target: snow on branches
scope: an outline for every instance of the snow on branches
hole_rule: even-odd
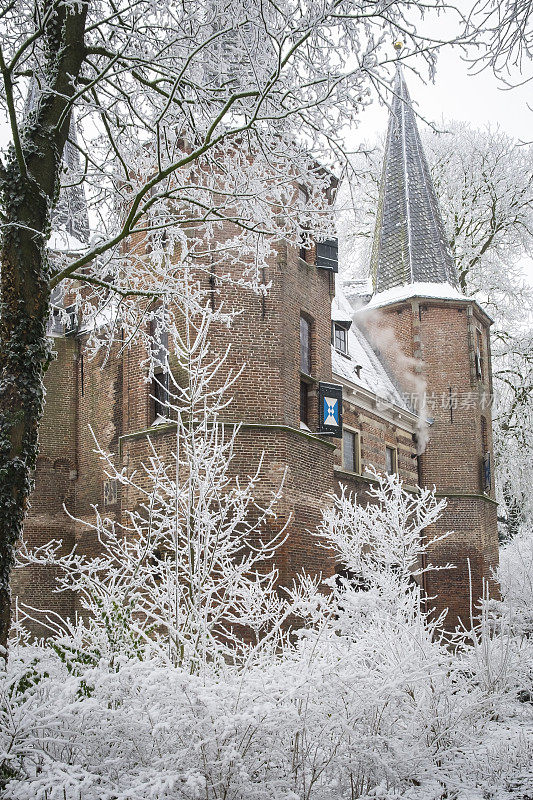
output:
[[[419,595],[408,577],[419,556],[415,530],[438,514],[439,504],[430,492],[420,503],[404,492],[394,476],[378,483],[374,495],[389,505],[369,514],[363,506],[353,507],[344,494],[335,510],[326,513],[320,533],[346,565],[365,570],[373,585],[363,586],[350,579],[331,585],[329,593],[318,593],[309,581],[292,593],[292,601],[308,624],[279,648],[255,648],[254,658],[205,660],[197,672],[187,661],[171,663],[164,648],[142,646],[138,651],[83,659],[92,631],[59,636],[49,647],[15,643],[1,683],[0,705],[1,779],[13,800],[80,798],[87,800],[146,797],[162,800],[231,797],[235,799],[285,797],[295,800],[381,799],[442,800],[447,796],[518,800],[528,793],[532,747],[528,694],[531,652],[529,641],[512,638],[508,625],[492,631],[487,623],[459,638],[452,649],[420,610]],[[383,533],[386,540],[373,561],[366,549],[370,539],[376,544]],[[159,631],[149,634],[156,646]]]
[[[61,556],[61,542],[51,542],[31,553],[25,550],[22,561],[56,566],[59,576],[57,591],[75,591],[83,608],[78,625],[48,616],[48,624],[59,633],[58,648],[65,639],[65,627],[88,659],[109,659],[154,651],[194,673],[209,663],[242,662],[254,648],[278,647],[290,606],[276,592],[278,572],[271,561],[286,538],[285,532],[290,516],[276,522],[276,507],[282,495],[284,477],[272,491],[261,486],[262,458],[251,475],[236,475],[232,465],[239,425],[224,425],[218,417],[231,401],[228,393],[236,376],[226,367],[227,354],[216,358],[209,348],[213,325],[227,323],[232,316],[220,309],[213,312],[207,307],[208,295],[191,279],[182,282],[181,308],[169,322],[170,352],[178,366],[179,381],[167,370],[170,385],[166,391],[165,423],[175,430],[173,451],[161,454],[153,440],[148,439],[148,455],[135,472],[116,469],[113,458],[97,447],[107,476],[121,484],[126,510],[119,521],[102,517],[97,508],[94,523],[78,521],[95,533],[99,552],[93,558],[76,551]]]

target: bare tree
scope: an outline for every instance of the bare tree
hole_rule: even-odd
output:
[[[83,302],[91,309],[115,296],[121,320],[137,325],[143,308],[135,300],[173,295],[179,288],[174,280],[181,264],[193,260],[200,264],[216,257],[215,233],[221,220],[235,222],[233,237],[224,242],[224,264],[241,264],[253,277],[274,242],[324,231],[328,223],[324,191],[330,180],[317,161],[332,165],[340,159],[340,132],[369,101],[369,89],[386,85],[389,41],[401,37],[411,55],[421,54],[433,68],[432,40],[421,34],[421,11],[439,10],[440,0],[423,5],[405,0],[379,6],[369,0],[332,0],[304,7],[293,1],[247,0],[153,3],[146,0],[102,0],[96,3],[49,0],[6,0],[1,9],[0,70],[2,77],[1,103],[12,135],[0,171],[2,205],[0,359],[0,645],[4,647],[9,623],[9,579],[13,554],[28,503],[43,401],[42,377],[49,359],[46,331],[50,294],[82,289]],[[69,234],[60,249],[47,239],[62,179],[83,186],[94,236],[88,245]],[[79,167],[62,173],[62,156],[67,139],[80,156]],[[294,202],[294,186],[306,186],[306,209]],[[79,134],[69,133],[74,108]]]
[[[533,52],[533,3],[529,0],[506,0],[502,2],[495,0],[478,0],[473,6],[469,21],[470,25],[473,30],[473,41],[481,48],[473,62],[478,68],[490,67],[504,83],[510,87],[528,82],[533,76],[529,71]],[[480,43],[479,39],[479,31],[484,32]]]
[[[450,123],[445,134],[427,133],[424,141],[437,191],[443,208],[447,235],[454,254],[462,290],[475,293],[480,292],[486,295],[492,311],[496,312],[502,292],[515,297],[520,281],[520,271],[517,265],[520,259],[533,254],[533,189],[531,185],[531,176],[533,172],[533,148],[519,143],[499,129],[476,129],[464,123]]]
[[[171,374],[166,413],[176,421],[175,446],[170,456],[164,457],[150,439],[147,459],[131,475],[117,466],[113,457],[98,448],[104,472],[121,484],[129,505],[121,522],[102,517],[96,508],[94,523],[78,521],[95,532],[100,545],[98,554],[90,558],[74,550],[65,557],[59,540],[32,551],[22,544],[19,562],[56,566],[58,577],[56,591],[75,591],[82,608],[74,623],[46,610],[20,606],[30,618],[45,619],[57,653],[77,665],[106,658],[113,667],[118,656],[138,657],[155,652],[173,665],[185,668],[191,675],[210,667],[244,662],[262,652],[276,653],[284,642],[284,624],[293,606],[277,592],[278,571],[271,560],[285,540],[290,514],[276,518],[285,476],[276,486],[265,487],[260,480],[262,458],[249,475],[232,478],[230,472],[239,425],[226,425],[220,420],[231,401],[231,387],[241,372],[232,372],[227,363],[228,350],[218,358],[209,350],[213,324],[230,324],[234,315],[220,308],[210,309],[210,292],[187,274],[182,279],[179,329],[167,314],[164,322],[170,345],[165,354],[179,364],[180,383]]]

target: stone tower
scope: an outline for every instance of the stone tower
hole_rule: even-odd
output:
[[[432,545],[428,561],[440,567],[452,562],[454,568],[426,574],[427,606],[439,612],[447,608],[446,627],[453,628],[461,618],[468,625],[472,598],[474,609],[498,560],[497,518],[494,488],[490,399],[492,395],[489,328],[492,321],[476,301],[460,292],[454,259],[447,242],[439,207],[402,70],[398,63],[384,157],[371,266],[375,293],[363,312],[363,321],[393,378],[419,414],[418,459],[419,486],[435,486],[439,496],[447,499],[446,511],[428,537],[454,531],[448,537]]]

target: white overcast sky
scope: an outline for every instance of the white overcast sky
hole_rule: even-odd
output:
[[[462,59],[459,49],[449,48],[440,52],[435,82],[424,82],[416,75],[405,69],[405,74],[412,99],[419,114],[438,125],[442,118],[465,121],[479,127],[487,125],[498,126],[510,135],[520,140],[529,141],[533,140],[533,112],[528,109],[528,103],[533,106],[533,82],[505,92],[489,68],[476,75]],[[359,141],[371,139],[378,133],[386,133],[388,110],[374,102],[361,116],[360,125],[355,135]],[[420,121],[421,130],[424,123]]]

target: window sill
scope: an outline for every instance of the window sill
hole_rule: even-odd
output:
[[[351,477],[367,479],[366,475],[360,472],[354,471],[349,470],[343,466],[335,465],[334,468],[334,472],[339,472]]]

